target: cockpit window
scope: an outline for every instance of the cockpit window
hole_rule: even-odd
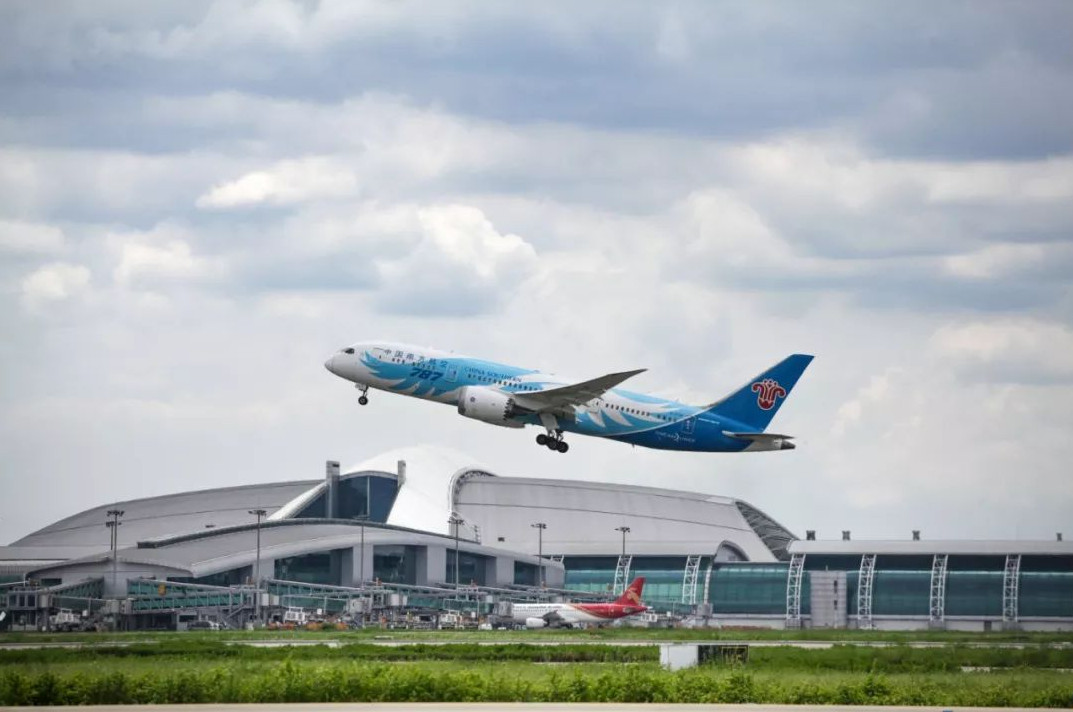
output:
[[[349,354],[353,354],[355,353],[355,349],[351,347],[350,347],[343,349],[343,353]]]

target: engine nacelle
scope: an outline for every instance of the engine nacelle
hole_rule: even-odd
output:
[[[531,629],[536,629],[543,628],[547,627],[547,622],[542,618],[531,617],[525,620],[525,624],[526,628]]]
[[[513,398],[495,389],[477,386],[468,386],[461,389],[458,404],[458,411],[460,415],[487,423],[507,427],[522,428],[524,424],[511,419],[515,413],[515,403]]]

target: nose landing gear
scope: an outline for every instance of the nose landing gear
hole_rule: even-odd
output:
[[[536,436],[536,441],[538,445],[546,446],[551,450],[566,453],[570,447],[563,439],[562,430],[558,429],[547,434],[542,433]]]
[[[367,394],[369,386],[364,384],[357,384],[354,386],[362,392],[358,400],[359,404],[363,406],[367,405],[369,401]]]

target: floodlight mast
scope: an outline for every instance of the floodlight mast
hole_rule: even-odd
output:
[[[261,522],[267,513],[265,509],[261,508],[248,510],[248,513],[257,517],[256,532],[256,552],[254,582],[255,586],[255,616],[260,622],[261,612],[261,597],[260,593],[261,585],[260,569],[261,555]]]
[[[124,515],[124,510],[114,509],[107,510],[107,515],[111,519],[104,524],[110,529],[110,546],[112,557],[112,591],[114,596],[118,597],[117,586],[117,559],[118,537],[118,527],[123,523],[118,520]]]
[[[631,531],[630,527],[626,526],[621,526],[614,529],[622,533],[622,557],[625,558],[626,554],[626,535]]]
[[[456,591],[456,597],[459,584],[459,525],[464,522],[463,518],[456,514],[452,514],[448,521],[454,526],[455,553],[454,584]]]
[[[545,584],[545,575],[542,551],[542,539],[543,531],[547,528],[547,524],[543,522],[537,522],[530,525],[532,528],[536,528],[538,531],[538,582],[542,588]]]

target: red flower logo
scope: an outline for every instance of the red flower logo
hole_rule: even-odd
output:
[[[761,381],[755,382],[751,385],[751,390],[757,394],[757,404],[763,410],[769,410],[774,407],[775,403],[778,398],[786,396],[786,390],[776,381],[770,378],[766,378]]]

